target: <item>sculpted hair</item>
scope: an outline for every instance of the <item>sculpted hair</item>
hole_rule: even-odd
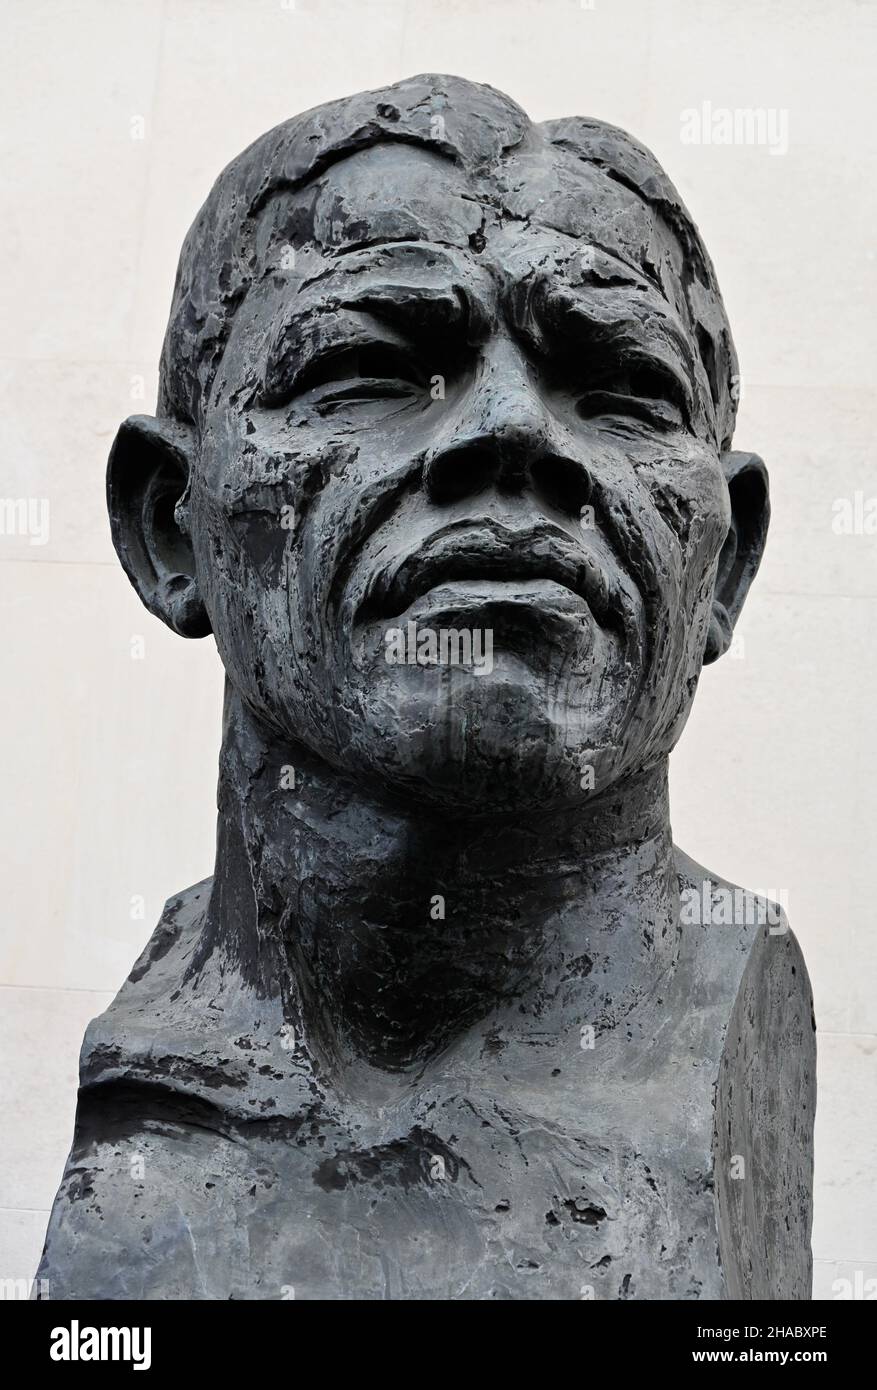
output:
[[[421,147],[454,163],[482,185],[517,153],[548,145],[629,190],[672,235],[681,250],[682,310],[708,379],[716,413],[718,443],[726,449],[733,435],[736,407],[736,356],[713,266],[695,225],[671,181],[651,153],[621,129],[593,119],[572,117],[535,124],[514,101],[492,88],[449,76],[422,75],[386,88],[327,103],[288,120],[256,140],[223,170],[183,242],[160,367],[158,414],[198,425],[203,403],[221,358],[236,312],[263,266],[264,240],[258,229],[273,200],[297,191],[340,159],[380,143],[398,142]],[[645,247],[638,263],[675,303],[666,266],[651,264]]]

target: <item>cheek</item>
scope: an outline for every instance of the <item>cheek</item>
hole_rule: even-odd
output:
[[[198,550],[208,605],[227,611],[242,610],[258,625],[265,598],[298,586],[302,568],[300,551],[305,518],[326,481],[320,461],[292,450],[278,436],[265,441],[251,426],[250,414],[215,411],[207,435],[209,447],[202,456],[200,475],[192,495],[193,520],[198,530]]]
[[[284,697],[284,691],[293,686],[296,643],[289,618],[295,607],[288,580],[295,575],[289,562],[290,536],[273,510],[231,510],[193,488],[191,513],[198,577],[211,622],[219,654],[231,682],[255,706],[267,714],[275,714]]]
[[[717,558],[730,522],[730,504],[717,453],[695,440],[684,440],[672,449],[666,448],[636,468],[642,526],[643,556],[639,563],[646,608],[649,654],[640,713],[643,720],[642,737],[662,752],[673,744],[687,716],[699,672],[706,635]]]
[[[678,589],[677,602],[681,600],[682,613],[700,591],[706,579],[712,574],[731,521],[730,500],[716,451],[692,442],[673,453],[668,453],[638,474],[648,488],[653,508],[660,520],[658,545],[674,555]]]
[[[254,478],[229,501],[219,502],[212,489],[193,487],[191,511],[198,575],[221,659],[230,682],[259,716],[315,745],[324,734],[328,687],[336,679],[339,655],[334,637],[320,617],[324,610],[326,569],[316,562],[320,554],[319,499],[302,512],[284,500],[290,495],[285,483],[273,488]]]

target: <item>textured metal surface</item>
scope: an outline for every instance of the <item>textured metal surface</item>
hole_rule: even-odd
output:
[[[114,543],[147,607],[184,636],[214,634],[227,674],[215,876],[174,899],[115,1003],[86,1033],[76,1134],[39,1269],[54,1298],[808,1298],[815,1046],[807,972],[784,917],[688,861],[671,843],[666,760],[685,723],[703,662],[722,655],[762,552],[768,521],[767,475],[757,455],[732,451],[737,365],[713,269],[689,216],[653,156],[619,130],[579,118],[536,125],[495,90],[449,77],[422,77],[310,111],[256,141],[220,177],[185,243],[165,347],[158,415],[125,421],[110,457],[108,492]]]

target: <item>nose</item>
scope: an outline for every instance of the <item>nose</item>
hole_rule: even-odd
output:
[[[446,435],[425,461],[424,486],[431,500],[442,506],[492,487],[508,492],[521,492],[530,488],[572,515],[577,515],[590,496],[590,481],[585,467],[569,458],[557,442],[555,422],[540,394],[538,381],[521,349],[511,340],[497,340],[485,351],[460,412],[448,424]]]

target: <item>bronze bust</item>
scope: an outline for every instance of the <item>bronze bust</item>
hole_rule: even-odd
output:
[[[815,1044],[807,970],[782,913],[692,864],[671,842],[666,771],[704,664],[724,653],[766,539],[769,489],[761,459],[732,449],[737,362],[713,267],[687,210],[652,154],[617,128],[579,117],[535,124],[504,94],[455,77],[423,76],[316,108],[261,137],[222,173],[184,243],[164,349],[157,415],[123,423],[109,459],[108,500],[116,551],[148,609],[185,637],[213,634],[227,674],[215,876],[173,898],[116,1001],[86,1032],[74,1146],[52,1216],[40,1271],[54,1298],[808,1299]]]

